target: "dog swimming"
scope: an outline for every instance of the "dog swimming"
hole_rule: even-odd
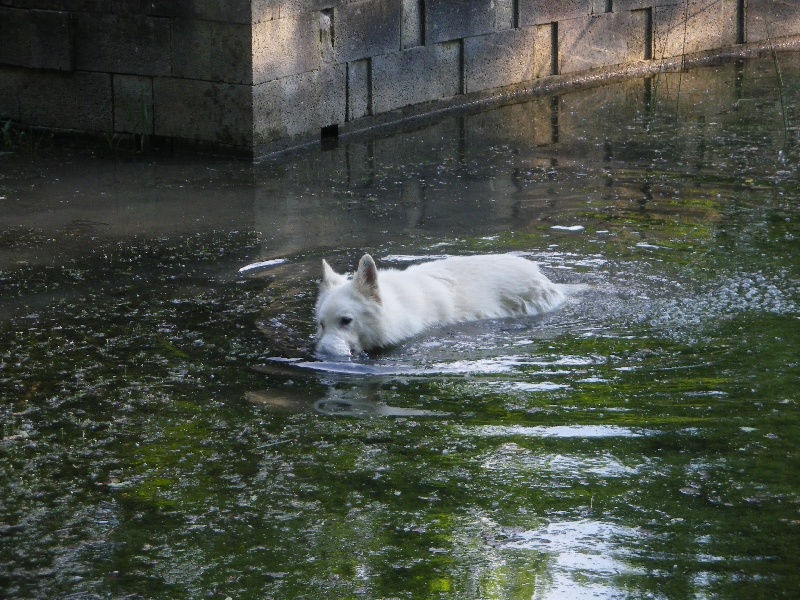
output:
[[[317,326],[316,352],[319,357],[354,357],[366,352],[392,347],[428,329],[460,322],[537,315],[556,309],[566,302],[565,286],[553,282],[543,275],[535,263],[519,256],[505,254],[452,257],[411,266],[404,270],[387,269],[378,270],[372,256],[364,254],[353,277],[337,273],[323,260],[323,274],[315,310]]]

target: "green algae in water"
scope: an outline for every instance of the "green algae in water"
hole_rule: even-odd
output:
[[[86,197],[112,194],[135,211],[145,188],[157,201],[148,210],[179,201],[188,215],[193,205],[250,207],[229,227],[200,228],[166,211],[158,234],[111,232],[115,215],[33,226],[11,212],[0,238],[3,319],[0,343],[0,507],[0,590],[8,597],[286,598],[793,597],[800,588],[795,559],[800,535],[798,356],[800,344],[797,149],[782,138],[770,58],[698,70],[676,87],[678,74],[659,75],[657,96],[646,104],[641,80],[561,96],[558,142],[541,129],[553,119],[551,99],[506,107],[389,138],[247,169],[229,162],[162,165],[142,184],[142,165],[90,164],[119,173]],[[321,257],[352,268],[365,249],[388,266],[430,255],[517,251],[535,258],[556,281],[590,285],[561,311],[535,319],[469,324],[439,329],[348,370],[316,371],[296,364],[309,356],[312,310]],[[13,204],[25,198],[25,179],[8,176],[1,185]],[[360,406],[360,414],[315,411],[322,400]],[[781,55],[785,82],[799,75],[797,55]],[[241,266],[277,258],[284,262],[239,276]],[[787,85],[784,98],[791,109],[798,86]]]

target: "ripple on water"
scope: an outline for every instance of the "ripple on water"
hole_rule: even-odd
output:
[[[625,591],[618,588],[614,583],[621,575],[635,574],[641,572],[625,561],[626,554],[623,548],[641,535],[632,529],[599,521],[587,519],[578,521],[549,523],[540,529],[510,532],[510,538],[502,545],[508,551],[532,551],[550,556],[551,567],[548,580],[537,589],[536,598],[551,599],[567,598],[576,600],[587,599],[628,597]]]
[[[614,438],[619,437],[632,438],[655,434],[651,431],[642,429],[634,429],[610,425],[571,425],[555,426],[485,425],[467,428],[466,432],[482,437],[517,437],[556,438]]]

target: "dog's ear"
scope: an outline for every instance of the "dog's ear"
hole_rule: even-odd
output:
[[[343,284],[346,282],[346,277],[335,272],[330,266],[325,259],[322,260],[323,272],[323,277],[320,286],[320,291],[323,292]]]
[[[380,304],[381,300],[378,285],[378,275],[377,268],[373,259],[369,254],[365,254],[361,259],[359,263],[358,269],[354,277],[354,282],[357,290],[366,297],[372,299]]]

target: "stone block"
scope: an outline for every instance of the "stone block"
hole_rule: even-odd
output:
[[[290,76],[258,85],[253,88],[253,117],[255,144],[261,144],[305,134],[314,134],[324,127],[345,122],[346,74],[346,65],[333,65],[313,71]]]
[[[172,23],[172,76],[232,83],[252,83],[251,27],[247,25],[197,20],[174,19]]]
[[[69,12],[34,10],[30,12],[31,22],[31,64],[32,68],[63,70],[67,71],[73,69],[73,58],[70,19]]]
[[[347,64],[347,97],[346,118],[348,122],[371,114],[371,68],[370,59],[357,60]]]
[[[333,28],[335,35],[334,47],[336,61],[342,63],[397,51],[401,48],[402,0],[366,0],[342,4],[335,8]]]
[[[497,6],[501,7],[500,14],[506,16],[504,11],[510,3],[506,0],[473,0],[466,2],[462,0],[426,0],[425,5],[425,25],[426,43],[431,44],[490,33],[501,29],[510,29],[511,22],[504,22],[502,27],[498,27],[497,19],[498,15]]]
[[[534,61],[533,76],[536,78],[549,76],[558,72],[558,59],[557,48],[558,28],[556,23],[545,23],[547,24],[537,25],[532,28],[534,32]]]
[[[401,46],[401,49],[405,49],[425,45],[425,27],[424,2],[421,0],[402,0]]]
[[[624,63],[628,55],[628,42],[626,33],[629,27],[630,11],[606,13],[559,22],[559,73],[568,74],[596,68]]]
[[[662,6],[681,5],[685,4],[685,0],[613,0],[613,12],[620,12],[626,10],[640,10],[648,8],[652,8]],[[593,0],[596,2],[601,2],[605,0]]]
[[[8,64],[40,69],[69,70],[73,69],[70,18],[69,12],[44,10],[19,10],[0,7],[0,62]]]
[[[627,37],[628,45],[628,60],[632,61],[639,60],[651,59],[653,55],[652,26],[652,9],[638,9],[630,11]]]
[[[528,26],[588,16],[592,11],[592,0],[519,0],[519,26]]]
[[[46,128],[101,133],[110,133],[113,127],[112,116],[112,96],[111,75],[106,73],[66,72],[52,71],[20,72],[14,83],[17,105],[17,118],[23,123]]]
[[[263,22],[253,25],[252,51],[253,83],[258,84],[318,69],[320,65],[320,19],[317,12]]]
[[[263,0],[147,0],[147,15],[175,18],[193,18],[205,20],[244,24],[251,23],[254,5],[264,5]]]
[[[282,16],[290,16],[290,14],[283,10],[285,3],[280,4],[274,0],[253,0],[251,7],[251,16],[252,24],[255,24],[279,18]]]
[[[795,0],[748,0],[746,13],[745,36],[745,42],[760,42],[767,41],[782,37],[800,34],[800,3]]]
[[[465,91],[470,92],[505,86],[535,79],[535,49],[536,27],[506,31],[480,36],[471,37],[464,40]]]
[[[4,122],[10,118],[19,122],[23,100],[22,93],[24,78],[30,74],[21,68],[0,64],[0,94],[0,121]]]
[[[31,27],[29,12],[10,8],[0,7],[0,46],[0,63],[28,67],[31,62]]]
[[[517,4],[516,0],[495,0],[495,31],[502,31],[519,27],[517,9]]]
[[[112,72],[117,73],[147,75],[169,75],[171,71],[170,56],[170,20],[138,15],[121,16],[117,15],[98,15],[78,14],[73,17],[73,26],[75,30],[75,68],[79,70]]]
[[[324,65],[317,74],[319,102],[316,112],[320,128],[344,123],[346,119],[346,65]]]
[[[114,130],[116,132],[143,135],[154,135],[153,85],[152,78],[132,75],[113,75]]]
[[[204,141],[240,147],[250,147],[253,141],[252,86],[173,78],[154,78],[153,83],[154,133],[159,136],[179,138],[195,141]]]
[[[737,10],[738,0],[695,0],[686,5],[665,5],[653,9],[653,58],[659,59],[679,56],[733,45],[737,43]]]
[[[211,60],[211,48],[213,44],[212,22],[196,19],[174,18],[171,24],[172,76],[196,79],[213,79],[205,75],[206,68]]]
[[[603,14],[611,12],[619,12],[619,7],[611,0],[591,0],[591,9],[590,14],[596,15],[599,14]]]
[[[1,4],[5,3],[21,9],[48,10],[74,12],[93,12],[98,13],[100,12],[111,13],[113,5],[112,0],[4,0]]]
[[[461,57],[461,42],[449,42],[441,44],[410,49],[395,53],[377,56],[372,59],[372,95],[373,113],[377,114],[405,106],[454,96],[462,92]]]
[[[283,18],[327,10],[333,10],[338,6],[352,2],[358,2],[364,0],[252,0],[252,8],[253,22],[258,22],[275,18]]]

